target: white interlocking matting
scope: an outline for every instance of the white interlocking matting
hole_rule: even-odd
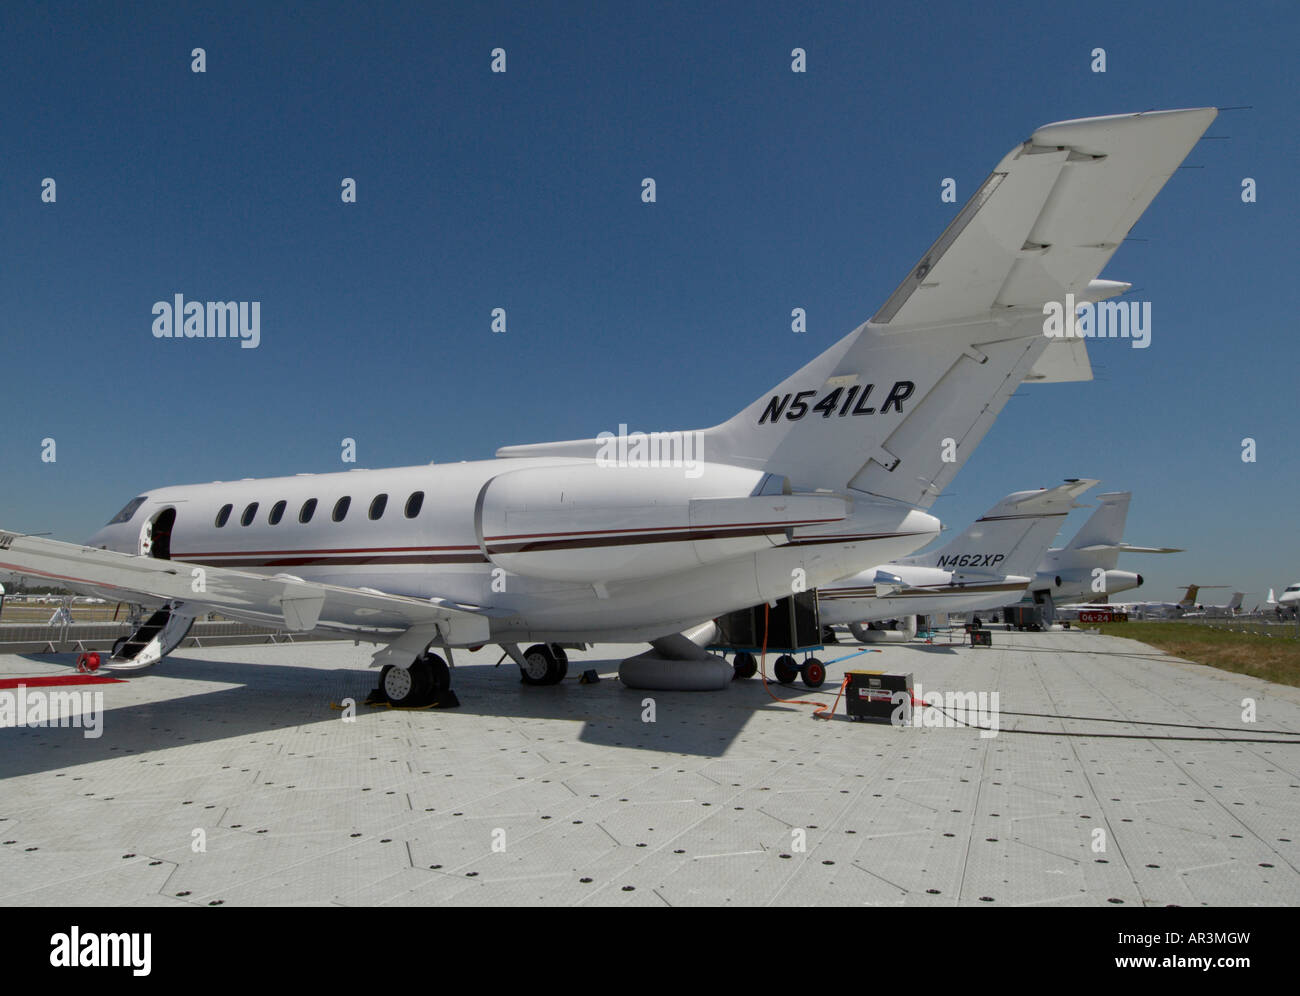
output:
[[[899,727],[861,723],[812,719],[810,706],[776,704],[756,677],[719,692],[638,692],[616,679],[617,661],[643,645],[570,652],[570,678],[558,687],[525,687],[496,647],[457,655],[458,710],[404,711],[359,706],[351,723],[330,704],[363,697],[375,682],[367,646],[341,643],[186,650],[124,683],[74,690],[103,692],[103,735],[91,740],[78,728],[0,728],[0,903],[15,905],[473,904],[818,905],[1295,905],[1300,898],[1300,690],[1170,659],[1137,643],[1074,632],[994,635],[992,649],[897,644],[831,667],[821,692],[772,685],[775,694],[831,701],[844,667],[912,671],[925,692],[998,692],[1000,732],[992,738],[963,727]],[[69,673],[71,657],[0,656],[0,679]],[[603,681],[581,686],[576,676],[590,666]],[[829,646],[819,656],[828,661],[858,648]]]

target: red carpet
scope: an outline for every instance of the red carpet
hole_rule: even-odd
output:
[[[60,675],[18,678],[0,678],[0,689],[14,689],[21,685],[29,687],[41,687],[75,685],[117,683],[124,682],[126,679],[86,674]]]

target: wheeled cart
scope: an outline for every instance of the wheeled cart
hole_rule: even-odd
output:
[[[826,666],[812,653],[823,650],[822,636],[816,592],[811,590],[777,600],[775,606],[764,604],[730,613],[715,620],[719,631],[717,642],[709,646],[710,651],[735,654],[733,664],[736,679],[752,677],[757,671],[757,655],[766,652],[779,654],[773,664],[773,674],[779,683],[790,684],[800,677],[808,688],[819,688],[826,679]],[[803,654],[801,662],[794,654]]]

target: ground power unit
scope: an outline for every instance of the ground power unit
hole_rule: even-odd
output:
[[[913,690],[913,675],[909,673],[893,673],[878,671],[855,670],[845,672],[847,681],[845,691],[846,713],[851,721],[891,722],[897,712],[905,723],[910,719]]]

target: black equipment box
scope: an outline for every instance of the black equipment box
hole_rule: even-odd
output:
[[[877,671],[846,671],[847,685],[845,691],[846,711],[850,721],[867,720],[881,722],[892,722],[897,715],[901,721],[900,726],[910,723],[913,691],[913,677],[911,673],[889,673]]]
[[[991,634],[989,630],[981,628],[977,629],[971,628],[969,632],[970,634],[970,645],[974,647],[978,646],[991,647]]]
[[[1042,606],[1029,603],[1021,603],[1016,605],[1006,607],[1003,611],[1005,621],[1009,626],[1021,630],[1028,630],[1037,631],[1041,630],[1043,622]]]
[[[774,608],[764,604],[730,613],[718,618],[719,638],[711,647],[762,652],[765,640],[768,652],[791,652],[810,649],[818,649],[823,645],[816,590],[800,593],[780,599]]]

